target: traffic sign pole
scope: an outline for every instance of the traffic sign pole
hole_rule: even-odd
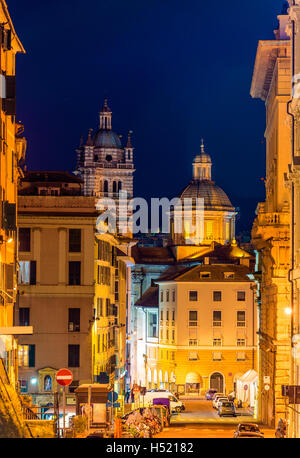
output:
[[[66,415],[66,411],[65,413],[66,407],[66,395],[65,388],[72,383],[73,377],[73,376],[72,372],[67,369],[60,369],[56,374],[56,381],[59,385],[63,386],[63,437],[65,437],[65,427],[66,421],[65,422]]]
[[[65,419],[66,411],[65,413],[66,400],[65,385],[63,388],[63,439],[65,436]]]

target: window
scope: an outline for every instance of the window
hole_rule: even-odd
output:
[[[189,352],[189,356],[188,357],[189,361],[197,361],[198,359],[198,354],[195,352]]]
[[[18,363],[19,367],[35,367],[35,345],[19,345],[18,348]]]
[[[148,312],[148,337],[151,338],[157,338],[158,336],[158,324],[157,313],[155,312]]]
[[[30,228],[19,228],[19,251],[22,252],[29,252],[31,251],[30,244],[30,237],[31,233]]]
[[[103,298],[97,298],[97,317],[99,318],[103,316]]]
[[[237,301],[245,301],[246,299],[246,292],[244,291],[238,291],[237,294]]]
[[[214,302],[218,302],[222,301],[222,292],[220,291],[214,291],[213,294],[213,300]]]
[[[172,325],[175,325],[175,310],[173,310],[172,313],[172,321],[173,321]]]
[[[70,229],[69,232],[69,252],[81,252],[81,229]]]
[[[68,345],[68,367],[79,367],[80,363],[80,345]]]
[[[175,290],[173,290],[172,293],[172,301],[175,302],[176,298]]]
[[[196,311],[189,311],[189,326],[192,327],[196,327],[198,324],[198,312]]]
[[[238,311],[237,314],[237,326],[240,327],[245,327],[246,325],[246,312],[244,311]]]
[[[169,331],[167,328],[166,333],[166,340],[169,341]]]
[[[212,357],[213,361],[222,361],[222,353],[218,352],[213,352],[213,353]]]
[[[166,293],[166,302],[169,302],[169,290],[167,290]]]
[[[222,346],[222,339],[220,338],[214,338],[213,341],[213,346]]]
[[[211,278],[211,273],[207,272],[201,272],[200,274],[200,278],[202,279]]]
[[[19,311],[19,325],[22,326],[29,326],[30,318],[30,309],[28,308],[20,308]]]
[[[175,330],[172,330],[172,342],[175,342]]]
[[[161,302],[163,302],[163,291],[161,291]]]
[[[224,274],[224,278],[227,279],[234,279],[234,273],[232,272],[225,272]]]
[[[36,283],[36,261],[20,261],[19,264],[19,284],[22,285],[35,285]]]
[[[246,360],[246,356],[245,352],[237,352],[237,361],[244,361]]]
[[[198,292],[196,291],[189,291],[189,300],[192,301],[197,301],[198,299]]]
[[[222,312],[220,311],[213,311],[213,327],[221,327],[222,325]]]
[[[246,344],[246,340],[244,339],[237,339],[237,346],[245,346]]]
[[[198,340],[196,339],[189,339],[189,346],[198,346]]]
[[[163,310],[161,310],[160,319],[162,322],[163,320]]]
[[[68,328],[69,332],[79,332],[80,330],[80,308],[69,308],[68,313],[69,313],[68,322]]]
[[[166,313],[166,320],[168,323],[169,319],[169,310],[167,310]]]
[[[81,281],[80,276],[81,278],[81,262],[79,261],[70,261],[69,264],[69,285],[80,285]]]

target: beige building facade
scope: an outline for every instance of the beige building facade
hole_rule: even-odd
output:
[[[178,267],[163,274],[138,302],[137,306],[145,310],[145,319],[147,348],[146,369],[146,383],[148,388],[176,389],[179,393],[204,395],[207,390],[211,388],[228,394],[236,391],[238,379],[249,371],[257,372],[257,316],[255,296],[255,282],[249,278],[250,268],[242,265],[222,264],[210,264],[207,257],[207,264],[190,267]]]

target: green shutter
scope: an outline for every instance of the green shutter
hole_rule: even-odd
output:
[[[29,367],[35,367],[35,345],[29,345]]]

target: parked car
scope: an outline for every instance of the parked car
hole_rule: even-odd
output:
[[[212,400],[214,395],[217,393],[217,390],[211,389],[207,391],[206,392],[206,399],[208,400]]]
[[[242,423],[238,425],[237,429],[234,434],[234,438],[247,437],[264,437],[264,433],[261,432],[257,424],[247,423]]]
[[[223,395],[224,396],[217,397],[213,402],[213,407],[218,410],[220,406],[223,401],[229,401],[227,396]]]
[[[214,399],[218,396],[225,396],[225,394],[223,393],[218,392],[214,393],[214,394],[212,398],[212,400],[216,400]]]
[[[223,401],[219,407],[218,414],[220,417],[225,416],[232,416],[236,417],[236,410],[233,402],[231,401]]]

